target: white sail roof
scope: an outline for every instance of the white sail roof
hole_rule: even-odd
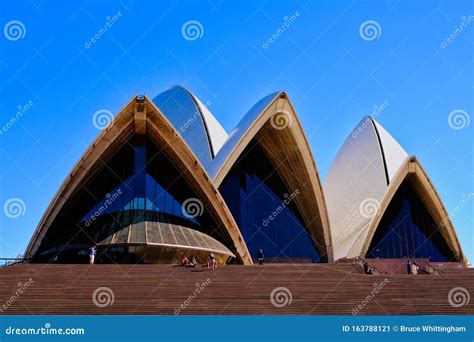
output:
[[[378,123],[370,117],[365,117],[346,140],[337,155],[328,173],[324,187],[327,207],[329,215],[335,260],[345,257],[349,258],[358,256],[367,235],[373,215],[373,210],[377,210],[386,192],[390,181],[398,171],[408,155],[388,132]]]
[[[259,101],[247,112],[229,135],[213,162],[208,169],[209,176],[214,179],[225,161],[227,160],[229,155],[244,135],[256,121],[259,116],[264,110],[281,92],[276,92],[266,96]]]

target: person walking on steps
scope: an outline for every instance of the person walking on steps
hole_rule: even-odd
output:
[[[212,271],[214,271],[216,267],[217,262],[213,253],[210,253],[209,256],[208,264],[208,268]]]
[[[262,248],[261,250],[260,248],[258,254],[257,258],[258,256],[259,265],[263,265],[264,263],[264,256]]]

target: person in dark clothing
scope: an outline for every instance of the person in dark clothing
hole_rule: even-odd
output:
[[[367,262],[364,262],[363,266],[364,268],[364,272],[365,274],[369,274],[370,271],[369,266]]]
[[[412,274],[412,266],[410,260],[407,261],[407,267],[406,265],[407,269],[407,274]]]
[[[197,264],[197,261],[194,255],[192,255],[188,261],[188,264],[187,262],[186,267],[188,267],[195,268]]]
[[[263,250],[261,249],[259,249],[258,255],[259,265],[263,265],[264,263],[264,257]]]

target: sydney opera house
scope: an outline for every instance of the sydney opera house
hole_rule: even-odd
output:
[[[97,244],[97,263],[175,263],[183,255],[195,255],[199,262],[204,262],[209,253],[214,253],[220,263],[252,265],[262,248],[267,262],[282,263],[334,263],[356,258],[377,259],[425,258],[433,262],[454,262],[463,265],[467,263],[448,213],[427,174],[417,159],[408,155],[392,136],[373,118],[365,117],[346,140],[337,155],[323,185],[301,124],[286,93],[278,92],[267,96],[254,105],[229,135],[202,102],[184,87],[176,86],[151,99],[145,96],[137,96],[126,104],[89,147],[66,178],[45,212],[26,250],[25,258],[34,262],[65,263],[88,263],[88,248]]]

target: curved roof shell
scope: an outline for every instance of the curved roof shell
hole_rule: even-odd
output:
[[[367,251],[378,224],[395,193],[402,182],[406,180],[412,184],[429,211],[441,228],[443,235],[459,260],[465,260],[454,229],[441,200],[424,170],[415,158],[411,158],[392,136],[373,118],[364,117],[345,141],[338,153],[329,171],[324,185],[333,241],[334,259],[364,257]]]
[[[196,96],[181,86],[176,86],[159,95],[153,100],[168,118],[202,163],[209,176],[214,182],[217,189],[241,154],[251,141],[255,139],[259,142],[282,177],[288,189],[299,189],[303,194],[296,199],[296,204],[307,225],[308,232],[317,247],[318,251],[324,260],[332,261],[332,251],[328,217],[323,193],[319,175],[305,135],[295,111],[287,95],[283,92],[275,92],[266,96],[256,103],[243,117],[228,136],[224,130],[213,116]]]
[[[276,92],[265,97],[254,105],[247,113],[232,132],[208,171],[218,188],[251,141],[256,140],[270,160],[289,191],[294,191],[298,189],[301,194],[295,198],[295,203],[303,219],[308,233],[317,249],[323,261],[333,261],[330,231],[325,202],[319,175],[307,140],[292,103],[285,92]]]
[[[252,264],[246,245],[238,227],[222,197],[215,187],[196,155],[189,147],[171,123],[148,97],[135,97],[120,110],[113,120],[99,135],[89,147],[66,178],[45,212],[25,252],[25,257],[29,258],[35,255],[48,229],[66,202],[95,172],[106,158],[115,151],[133,134],[146,134],[158,146],[162,146],[164,151],[179,169],[183,171],[183,175],[196,192],[205,208],[218,224],[220,228],[232,242],[233,252],[243,264]]]
[[[226,132],[212,114],[200,100],[189,91],[181,86],[174,86],[155,97],[153,101],[175,128],[193,151],[205,168],[209,168],[214,158],[228,137]]]

